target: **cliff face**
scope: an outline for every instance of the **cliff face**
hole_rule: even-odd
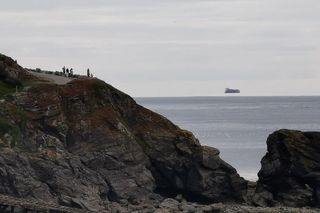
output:
[[[107,209],[111,201],[122,204],[157,203],[162,199],[158,192],[164,196],[178,194],[183,194],[193,200],[212,201],[242,201],[247,187],[246,181],[239,177],[235,169],[220,159],[218,150],[208,147],[201,146],[198,140],[189,132],[181,129],[163,117],[140,106],[130,97],[98,79],[89,79],[75,80],[65,85],[57,85],[44,82],[29,74],[9,58],[2,56],[0,60],[0,81],[8,87],[19,86],[19,92],[15,93],[11,90],[6,91],[0,98],[0,193],[20,197],[31,197],[68,206],[76,207],[96,211]]]
[[[262,160],[262,167],[259,173],[259,179],[256,194],[254,198],[255,203],[262,206],[282,204],[288,206],[294,206],[298,207],[305,206],[311,206],[320,205],[320,136],[320,132],[305,132],[286,130],[280,130],[270,135],[267,142],[268,148],[268,152]]]

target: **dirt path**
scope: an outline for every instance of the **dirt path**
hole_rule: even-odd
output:
[[[28,71],[29,73],[33,75],[44,79],[49,81],[50,82],[60,85],[62,85],[66,84],[71,81],[75,79],[74,78],[70,78],[62,76],[60,76],[52,74],[41,73],[30,71]]]

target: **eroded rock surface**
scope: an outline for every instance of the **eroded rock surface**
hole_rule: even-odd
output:
[[[268,152],[262,160],[262,167],[259,173],[259,179],[257,187],[256,194],[253,199],[254,203],[261,206],[275,205],[280,204],[288,206],[297,206],[295,207],[320,205],[320,132],[305,132],[286,130],[281,130],[270,135],[267,142],[268,148]]]

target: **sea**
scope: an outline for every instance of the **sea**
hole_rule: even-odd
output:
[[[315,96],[289,97],[255,97],[233,96],[222,96],[220,97],[168,97],[146,98],[134,98],[138,103],[143,106],[166,117],[181,128],[191,131],[199,140],[201,144],[216,147],[221,151],[221,158],[236,168],[239,174],[246,179],[254,181],[258,179],[257,174],[261,167],[260,161],[267,151],[266,141],[269,135],[273,132],[280,129],[292,129],[306,131],[320,131],[320,97]]]

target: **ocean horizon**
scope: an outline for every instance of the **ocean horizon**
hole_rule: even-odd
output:
[[[208,145],[217,148],[221,151],[221,158],[236,168],[240,175],[249,180],[255,181],[258,179],[257,174],[261,167],[260,162],[262,158],[267,152],[267,147],[266,142],[269,135],[273,132],[280,129],[292,129],[304,131],[320,131],[320,96],[252,96],[224,95],[222,96],[203,96],[181,97],[138,97],[134,99],[141,105],[166,117],[181,128],[188,130],[194,133],[202,145]]]
[[[187,96],[189,95],[183,96],[131,96],[135,99],[154,98],[194,98],[198,98],[223,97],[290,97],[320,97],[320,94],[309,94],[311,93],[305,94],[294,94],[290,95],[282,94],[270,95],[272,94],[258,95],[253,95],[234,93],[236,94],[230,93],[226,94],[224,93],[220,93],[222,94],[206,95],[193,95]]]

